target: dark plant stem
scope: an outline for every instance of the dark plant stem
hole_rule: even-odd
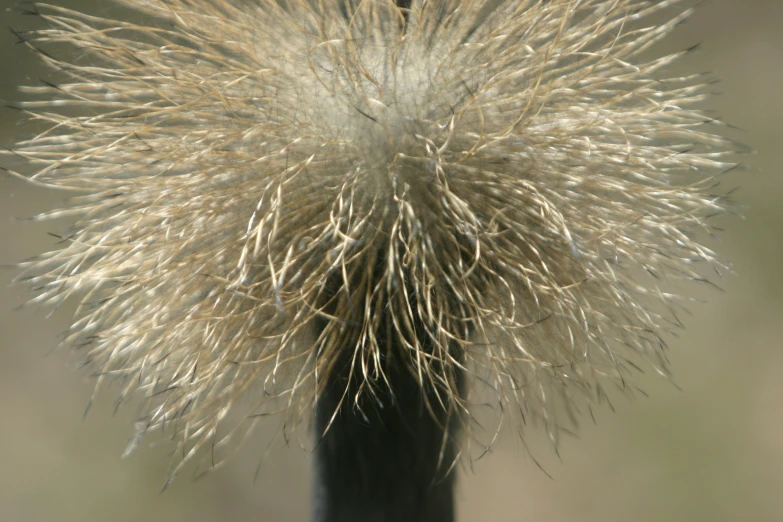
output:
[[[339,355],[316,405],[315,428],[318,439],[314,457],[314,501],[313,522],[453,522],[455,473],[450,471],[457,458],[461,415],[454,411],[447,411],[442,404],[453,404],[443,396],[456,394],[465,398],[465,375],[453,364],[431,369],[435,374],[448,375],[449,390],[437,390],[409,366],[410,355],[401,344],[391,316],[394,307],[379,307],[376,313],[382,314],[375,336],[384,355],[383,368],[385,380],[373,383],[373,389],[359,391],[360,384],[366,380],[359,363],[351,365],[355,350],[347,346]],[[326,316],[317,320],[316,328],[322,331],[337,314],[333,308],[336,294],[343,291],[342,275],[335,275],[325,284]],[[432,353],[432,336],[427,334],[428,326],[414,319],[414,330],[422,350]],[[384,278],[387,264],[383,256],[378,256],[373,269],[373,278]],[[462,360],[461,347],[451,346],[451,357]],[[414,317],[420,317],[415,296],[409,304]],[[405,295],[414,296],[413,287]],[[432,366],[446,363],[431,361]]]
[[[434,393],[428,394],[432,411],[427,408],[421,385],[408,369],[397,366],[395,361],[388,361],[387,376],[391,389],[381,388],[375,397],[362,398],[360,411],[353,405],[357,375],[348,383],[350,375],[350,360],[347,356],[316,406],[316,429],[318,434],[325,433],[315,451],[314,522],[453,522],[455,473],[448,471],[457,455],[455,438],[458,428],[454,414],[448,415],[439,405]],[[460,389],[464,388],[463,376],[454,376]],[[348,392],[338,413],[334,415],[348,386]],[[449,429],[448,437],[444,439],[444,428]]]

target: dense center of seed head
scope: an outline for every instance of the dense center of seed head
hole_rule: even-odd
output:
[[[399,45],[395,47],[367,46],[346,58],[347,54],[342,54],[338,63],[331,54],[328,62],[316,68],[319,90],[317,108],[314,114],[319,126],[356,162],[355,167],[365,169],[385,185],[400,177],[411,178],[416,176],[406,164],[411,164],[405,158],[422,158],[426,156],[427,139],[442,126],[441,118],[448,115],[448,98],[438,87],[439,81],[432,65],[436,62],[435,52],[415,49],[413,45]],[[405,179],[405,183],[415,183],[416,179]]]

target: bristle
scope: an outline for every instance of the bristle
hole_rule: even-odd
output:
[[[234,432],[217,428],[230,413],[245,418],[278,408],[299,419],[312,409],[337,361],[347,353],[362,379],[343,400],[350,406],[385,385],[385,335],[394,336],[405,367],[447,410],[473,413],[451,377],[459,367],[495,393],[502,412],[543,419],[553,439],[574,405],[601,401],[609,384],[630,391],[635,372],[648,367],[667,375],[666,337],[687,299],[673,293],[677,282],[699,282],[722,262],[701,241],[712,233],[709,219],[727,205],[717,184],[733,146],[713,131],[715,121],[697,108],[706,96],[704,75],[666,77],[666,69],[683,53],[649,60],[644,53],[690,14],[675,0],[415,1],[402,10],[393,1],[323,0],[316,1],[128,0],[121,3],[151,18],[148,25],[101,18],[43,4],[33,8],[50,26],[20,40],[35,48],[58,49],[39,56],[60,74],[56,82],[29,88],[25,113],[51,127],[12,149],[36,168],[29,181],[77,193],[72,206],[40,217],[79,216],[61,247],[23,266],[38,290],[35,302],[55,306],[70,298],[81,303],[64,343],[78,348],[97,376],[96,391],[109,378],[123,381],[122,398],[139,392],[149,401],[148,415],[132,440],[165,424],[174,426],[182,461]],[[668,23],[648,25],[644,18],[668,7],[677,12]]]

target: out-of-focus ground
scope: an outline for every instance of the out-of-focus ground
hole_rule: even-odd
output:
[[[683,336],[670,342],[676,387],[652,377],[643,381],[650,398],[613,401],[617,411],[601,410],[595,425],[585,421],[579,438],[564,441],[560,461],[533,431],[528,439],[535,455],[553,479],[541,472],[516,438],[507,435],[488,456],[460,474],[460,522],[699,522],[773,522],[783,520],[783,249],[783,0],[710,0],[662,46],[672,51],[703,42],[702,48],[679,66],[682,70],[718,71],[722,95],[712,102],[721,117],[741,129],[732,135],[759,151],[748,159],[755,169],[729,179],[742,187],[735,198],[742,202],[745,219],[726,220],[727,231],[716,248],[734,264],[738,276],[721,280],[725,293],[704,291],[709,303],[695,306]],[[309,456],[294,443],[284,449],[280,440],[262,461],[268,438],[262,433],[224,467],[197,481],[183,475],[163,494],[158,493],[166,474],[165,447],[139,450],[128,460],[120,460],[137,410],[126,406],[113,416],[112,393],[103,394],[84,421],[82,417],[92,389],[87,378],[67,366],[73,357],[61,351],[47,357],[69,317],[60,311],[48,319],[41,310],[10,311],[25,299],[25,289],[8,287],[13,270],[0,271],[0,521],[39,522],[307,521],[309,510]],[[47,228],[14,221],[57,204],[60,197],[0,176],[0,263],[9,263],[54,247]],[[34,84],[46,74],[8,31],[0,33],[0,99],[20,100],[15,85]],[[0,113],[0,144],[10,145],[20,114],[6,109]],[[5,10],[14,0],[0,0],[0,26],[28,27],[35,22]],[[53,3],[105,12],[99,1],[58,0]]]

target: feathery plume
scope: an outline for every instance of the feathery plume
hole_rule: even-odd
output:
[[[608,387],[633,390],[633,373],[647,367],[666,375],[666,332],[680,326],[676,313],[688,300],[671,292],[676,282],[706,281],[705,272],[725,268],[702,240],[713,232],[709,218],[725,210],[725,198],[714,189],[733,145],[715,133],[697,104],[706,98],[705,75],[667,77],[666,69],[686,52],[648,60],[643,54],[691,13],[681,7],[668,22],[646,24],[647,17],[681,4],[680,0],[416,1],[400,6],[388,0],[123,0],[119,2],[149,20],[143,24],[93,16],[50,5],[35,5],[49,28],[21,35],[62,81],[24,90],[38,98],[20,106],[49,129],[12,148],[36,170],[27,181],[74,193],[71,206],[38,216],[42,219],[75,218],[60,248],[22,265],[36,289],[35,304],[56,306],[71,298],[80,303],[64,343],[77,349],[97,376],[96,392],[109,378],[122,381],[121,399],[140,393],[149,403],[139,434],[171,424],[183,463],[204,447],[220,445],[260,414],[278,410],[301,420],[326,393],[338,393],[320,427],[326,433],[343,407],[364,415],[375,397],[396,397],[390,364],[409,377],[442,427],[470,425],[471,395],[480,386],[494,391],[501,415],[541,419],[553,440],[581,404],[601,402]],[[221,428],[230,414],[244,420]]]

